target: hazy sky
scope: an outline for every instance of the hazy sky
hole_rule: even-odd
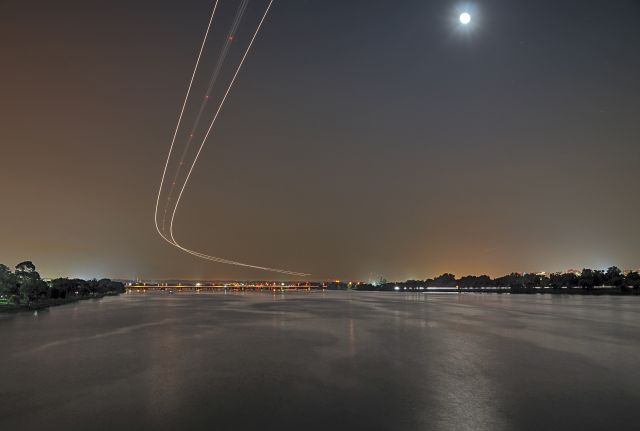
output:
[[[385,277],[389,279],[422,278],[444,272],[501,274],[512,271],[559,270],[572,267],[640,267],[640,179],[640,3],[636,0],[489,0],[466,2],[435,0],[276,0],[185,193],[175,226],[176,238],[191,248],[228,259],[312,273],[311,279]],[[157,188],[176,119],[213,1],[193,0],[70,1],[66,2],[5,0],[0,3],[0,203],[0,262],[11,265],[29,258],[48,276],[62,275],[161,278],[279,278],[274,274],[201,261],[168,245],[155,232],[153,216]],[[456,17],[465,6],[473,9],[473,26],[462,32]]]

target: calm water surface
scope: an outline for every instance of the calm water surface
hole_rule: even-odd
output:
[[[57,307],[37,314],[0,315],[0,430],[419,430],[553,430],[640,429],[640,298],[483,295],[332,293],[225,293],[138,293]]]

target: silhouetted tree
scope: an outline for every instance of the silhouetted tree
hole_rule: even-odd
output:
[[[574,273],[564,273],[566,274],[562,274],[562,278],[563,286],[565,286],[568,288],[574,288],[579,286],[579,277]]]
[[[631,271],[626,275],[625,280],[625,285],[631,287],[635,289],[640,289],[640,275],[639,273],[635,271]]]
[[[36,301],[41,297],[48,297],[48,285],[42,281],[39,274],[36,270],[35,265],[30,261],[25,261],[16,265],[14,274],[16,278],[19,292],[20,301],[27,304]]]
[[[548,285],[548,278],[537,274],[530,273],[523,275],[523,280],[524,286],[528,289],[532,289],[538,287],[543,287]]]
[[[609,268],[608,268],[605,274],[605,282],[604,284],[608,286],[620,287],[624,286],[625,278],[620,269],[614,266]]]
[[[450,273],[445,273],[434,279],[428,284],[433,287],[454,287],[458,284],[454,275]]]
[[[10,268],[4,265],[0,264],[0,297],[11,302],[18,302],[19,298],[19,291],[17,281],[15,276],[10,269]]]
[[[594,270],[593,272],[594,276],[594,280],[595,286],[603,286],[605,283],[605,272],[601,270]]]
[[[579,285],[584,289],[592,289],[596,284],[596,275],[594,270],[584,268],[579,278]]]
[[[508,276],[509,282],[509,286],[512,288],[523,288],[524,286],[524,277],[522,274],[516,273],[512,273]]]
[[[457,283],[459,287],[464,288],[473,288],[492,287],[493,283],[490,277],[486,275],[477,276],[469,275],[460,278]]]
[[[554,289],[559,289],[563,287],[563,283],[562,274],[558,273],[552,273],[554,274],[550,274],[549,281],[549,286]]]
[[[35,265],[30,261],[25,261],[16,265],[15,270],[15,275],[19,277],[23,277],[35,279],[40,279],[40,276],[36,269]]]

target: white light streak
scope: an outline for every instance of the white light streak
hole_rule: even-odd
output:
[[[274,0],[270,1],[246,50],[221,101],[203,139],[193,161],[182,186],[172,212],[169,230],[169,239],[160,229],[158,225],[158,208],[168,166],[173,150],[176,138],[202,54],[212,23],[218,4],[217,0],[214,7],[196,62],[194,69],[171,143],[164,169],[158,193],[155,210],[154,220],[157,232],[165,241],[183,251],[199,258],[215,262],[262,270],[297,276],[307,276],[311,274],[280,269],[248,264],[212,256],[189,249],[183,246],[176,241],[173,230],[174,220],[181,198],[202,150],[229,94],[252,46],[266,18]]]

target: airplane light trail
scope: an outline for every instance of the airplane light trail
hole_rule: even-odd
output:
[[[307,276],[311,274],[249,264],[208,255],[186,248],[175,240],[173,228],[176,213],[184,191],[199,157],[228,96],[260,30],[270,10],[274,0],[270,0],[230,82],[197,151],[182,185],[172,211],[169,227],[169,238],[166,233],[165,223],[167,210],[179,175],[179,170],[171,184],[171,190],[164,209],[162,226],[161,230],[158,221],[158,210],[167,171],[185,110],[198,69],[204,48],[211,29],[213,20],[220,0],[216,0],[196,61],[183,104],[180,112],[163,171],[155,206],[154,221],[157,232],[168,243],[187,253],[205,260],[226,264],[262,270],[296,276]],[[217,79],[227,54],[229,45],[234,41],[239,22],[247,6],[248,0],[243,0],[239,8],[222,52],[220,55],[205,95],[202,100],[200,110],[193,129],[189,131],[189,139],[187,145],[190,144],[204,107],[209,100],[211,90]],[[188,146],[183,152],[181,162],[177,165],[180,170],[187,152]]]
[[[202,100],[199,111],[193,124],[189,132],[188,140],[183,151],[170,188],[163,213],[162,229],[165,230],[166,217],[170,202],[172,197],[187,154],[195,135],[194,133],[198,128],[201,119],[205,109],[210,99],[211,92],[219,76],[229,51],[230,46],[233,40],[232,35],[236,33],[241,20],[246,10],[249,0],[243,0],[238,8],[233,22],[228,33],[230,35],[227,39],[220,55],[217,61],[215,69],[211,76],[205,95]]]

